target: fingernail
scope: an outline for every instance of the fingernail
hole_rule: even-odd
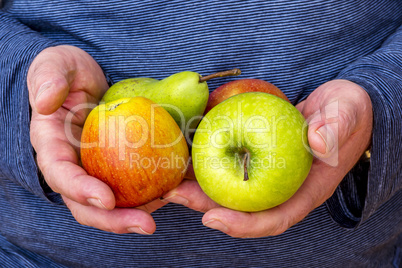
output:
[[[93,206],[94,206],[101,209],[107,209],[103,204],[100,199],[96,198],[89,198],[88,197],[87,202]]]
[[[319,152],[324,154],[330,152],[334,147],[335,143],[335,139],[334,134],[330,127],[329,127],[326,125],[323,126],[316,130],[316,132],[322,139],[326,146],[326,152]]]
[[[131,227],[127,228],[128,232],[133,233],[135,233],[147,235],[151,235],[152,234],[145,231],[140,227],[138,226],[133,226],[135,227]]]
[[[37,95],[35,99],[35,101],[41,96],[43,92],[44,92],[51,87],[53,83],[49,81],[44,83],[40,86],[40,87],[38,91]]]
[[[227,232],[229,228],[220,221],[215,219],[212,219],[204,223],[204,226],[214,229],[215,229],[219,230],[223,232]]]
[[[169,196],[165,198],[163,198],[163,201],[166,202],[170,202],[183,205],[186,205],[190,202],[187,199],[181,196],[175,194],[170,196]]]

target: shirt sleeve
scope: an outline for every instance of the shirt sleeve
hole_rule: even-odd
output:
[[[360,161],[344,179],[333,195],[327,202],[328,207],[333,219],[345,227],[354,228],[366,220],[384,203],[402,188],[402,164],[401,160],[402,150],[402,25],[398,30],[386,40],[378,50],[371,54],[359,59],[341,71],[337,78],[344,79],[357,83],[367,91],[372,101],[373,113],[373,123],[372,142],[370,150],[371,159]]]
[[[47,193],[46,188],[41,186],[41,181],[44,182],[39,173],[35,160],[35,154],[30,142],[30,108],[28,97],[27,80],[26,82],[27,71],[33,59],[44,49],[51,46],[57,45],[52,41],[42,36],[0,10],[0,124],[0,180],[6,178],[12,180],[34,194],[50,201],[49,194],[54,196],[54,193]]]

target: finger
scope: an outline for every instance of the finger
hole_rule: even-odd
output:
[[[115,205],[115,200],[112,190],[103,182],[93,177],[89,176],[83,168],[79,166],[79,161],[78,156],[74,148],[67,141],[63,133],[56,130],[63,127],[55,125],[51,126],[51,124],[62,124],[64,122],[44,120],[38,124],[34,122],[31,127],[31,133],[35,133],[31,138],[32,144],[37,154],[37,159],[38,165],[44,176],[48,185],[55,191],[75,201],[84,205],[94,205],[100,208],[107,209],[113,209]],[[47,139],[42,138],[47,136]]]
[[[155,232],[156,226],[154,221],[149,212],[145,209],[118,208],[108,211],[89,206],[84,206],[65,197],[63,197],[64,202],[70,210],[75,219],[81,224],[97,228],[98,229],[119,234],[130,233],[134,233],[150,235]],[[162,201],[160,205],[163,205]]]
[[[310,111],[306,112],[304,109],[306,102],[307,101],[303,101],[296,105],[296,108],[307,117],[307,121],[309,125],[308,138],[310,147],[317,156],[324,157],[330,154],[336,144],[335,143],[337,136],[335,133],[339,132],[337,128],[339,122],[336,121],[339,111],[339,107],[335,107],[337,103],[335,102],[329,105],[324,106],[324,108],[318,107],[313,114],[309,114]],[[332,126],[329,124],[336,124]]]
[[[156,200],[150,202],[144,205],[135,208],[138,209],[145,211],[149,213],[151,213],[162,207],[168,203],[166,202],[165,202],[160,199],[156,199]]]
[[[281,215],[283,214],[279,209],[275,208],[268,211],[251,213],[236,211],[225,208],[216,208],[207,212],[203,217],[202,222],[207,227],[221,231],[233,237],[240,238],[255,238],[278,235],[286,231],[290,226],[286,218]]]
[[[302,101],[295,106],[299,111],[300,112],[302,113],[303,111],[304,106],[305,102],[306,101]]]
[[[50,114],[54,112],[63,104],[69,93],[69,82],[68,80],[71,75],[68,70],[65,61],[59,51],[56,53],[54,48],[49,48],[37,57],[29,68],[27,79],[31,105],[35,111],[41,114]]]
[[[344,144],[355,131],[357,120],[357,114],[356,107],[347,103],[340,103],[336,100],[335,102],[329,103],[313,114],[308,119],[309,125],[308,136],[309,144],[314,153],[321,158],[327,158],[338,152],[340,147]]]
[[[202,190],[199,185],[197,181],[191,180],[184,180],[179,186],[164,195],[163,200],[166,202],[170,202],[183,205],[188,207],[194,210],[205,212],[213,208],[219,207],[220,206],[210,199]]]
[[[54,161],[51,167],[45,167],[39,163],[39,165],[43,171],[44,175],[49,186],[53,191],[61,194],[83,205],[91,205],[103,209],[109,210],[115,208],[115,199],[112,190],[103,182],[95,178],[90,176],[78,165],[68,161],[58,160],[59,161]]]

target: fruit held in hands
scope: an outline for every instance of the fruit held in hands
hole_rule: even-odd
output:
[[[218,73],[202,77],[198,73],[194,72],[186,71],[174,74],[162,80],[158,80],[150,78],[133,78],[120,81],[110,87],[103,97],[103,102],[110,102],[121,98],[141,96],[149,99],[159,104],[167,110],[175,120],[182,130],[195,128],[199,122],[207,105],[209,93],[208,86],[206,81],[213,78],[240,74],[239,68],[227,71]]]
[[[100,105],[93,109],[86,119],[81,138],[81,162],[88,174],[97,178],[108,184],[114,193],[117,207],[136,207],[147,203],[161,196],[178,185],[183,179],[189,157],[187,144],[182,133],[176,123],[167,111],[153,102],[143,97],[126,98]]]
[[[263,92],[271,94],[279,97],[289,102],[289,100],[283,92],[277,87],[271,83],[258,79],[241,79],[239,80],[232,81],[220,86],[212,92],[209,96],[208,103],[204,113],[205,114],[215,106],[230,97],[241,93],[250,92]]]
[[[253,92],[239,94],[232,97],[215,106],[201,121],[195,133],[192,148],[192,158],[195,175],[202,189],[212,200],[225,207],[236,210],[251,212],[265,210],[277,206],[290,198],[302,184],[309,172],[313,158],[308,148],[307,139],[307,125],[303,116],[292,104],[271,94]]]

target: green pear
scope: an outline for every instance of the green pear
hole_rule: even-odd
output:
[[[110,102],[122,98],[142,96],[151,100],[160,105],[168,111],[182,130],[194,130],[198,124],[202,117],[208,102],[209,94],[208,86],[206,81],[212,78],[241,74],[239,69],[234,69],[229,71],[221,72],[203,77],[198,73],[189,71],[179,72],[161,80],[150,78],[141,77],[137,78],[131,78],[120,81],[111,86],[102,98],[102,102]]]
[[[112,85],[105,94],[102,99],[103,102],[111,102],[118,99],[129,97],[139,96],[140,95],[139,91],[141,91],[143,87],[152,83],[158,82],[158,80],[150,78],[140,77],[138,78],[131,78],[123,80],[120,81]]]

